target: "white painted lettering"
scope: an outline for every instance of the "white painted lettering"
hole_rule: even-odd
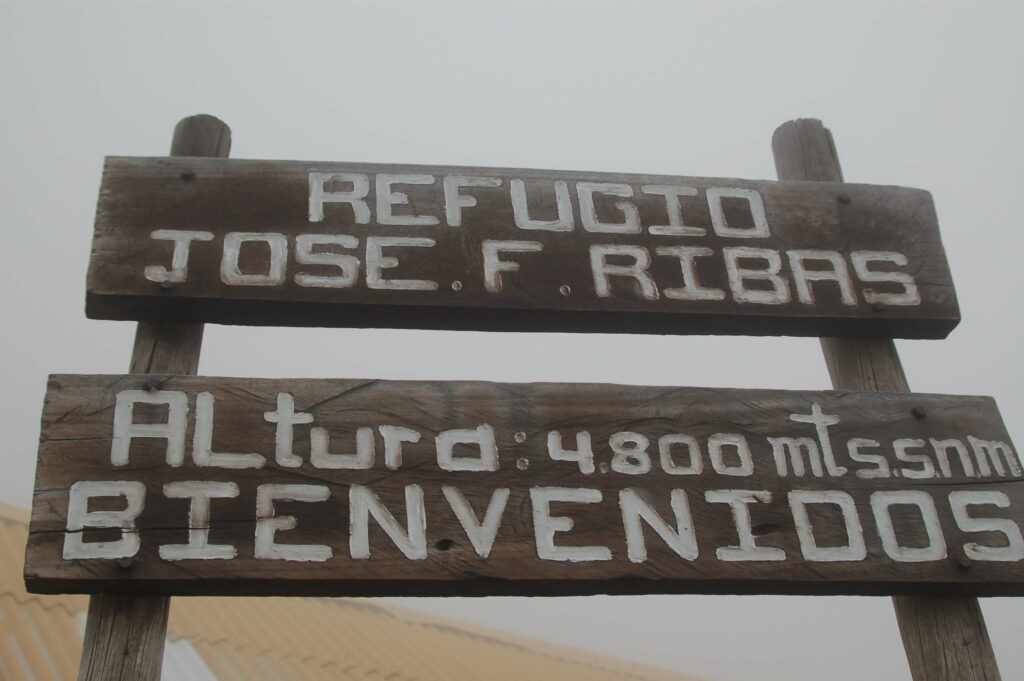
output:
[[[727,562],[756,561],[782,561],[787,558],[782,548],[758,546],[752,530],[749,505],[755,503],[769,503],[773,500],[771,493],[767,491],[728,489],[726,490],[709,490],[705,492],[705,500],[710,503],[724,503],[730,506],[734,523],[738,536],[738,544],[734,546],[717,547],[716,552],[717,559]]]
[[[350,509],[350,554],[353,559],[366,559],[370,558],[369,537],[369,516],[372,516],[400,551],[409,559],[420,560],[427,558],[426,535],[426,520],[423,491],[419,485],[405,485],[406,519],[406,528],[400,524],[372,490],[360,485],[351,485],[349,499]]]
[[[294,398],[290,393],[279,392],[277,396],[277,411],[265,411],[263,415],[265,421],[276,424],[275,439],[275,462],[282,467],[300,467],[303,459],[293,454],[293,443],[294,437],[293,426],[297,424],[307,424],[313,421],[313,414],[302,412],[295,412]]]
[[[609,276],[619,276],[634,279],[638,285],[640,296],[648,300],[657,300],[659,296],[656,284],[652,276],[647,271],[651,264],[651,257],[647,249],[639,246],[611,244],[596,244],[589,247],[591,269],[593,274],[596,295],[603,298],[612,297]],[[608,256],[632,258],[632,264],[624,265],[612,265],[607,262]]]
[[[184,461],[184,447],[187,423],[186,417],[189,410],[187,394],[183,391],[145,390],[122,390],[116,394],[113,422],[113,434],[111,444],[111,465],[116,466],[128,466],[131,441],[134,438],[163,438],[167,440],[166,457],[167,466],[180,467]],[[133,422],[133,408],[136,403],[151,404],[166,404],[168,408],[168,420],[164,423],[154,423],[140,424]]]
[[[389,174],[381,173],[376,176],[376,190],[377,218],[380,225],[437,225],[441,221],[435,216],[413,214],[409,215],[393,215],[392,207],[398,205],[410,205],[409,198],[406,193],[392,190],[392,186],[396,184],[431,185],[435,182],[434,176],[425,174]]]
[[[683,277],[683,286],[678,288],[665,288],[662,292],[667,298],[677,300],[723,300],[726,296],[725,291],[715,288],[703,288],[699,281],[694,261],[695,257],[710,256],[715,252],[709,248],[697,247],[673,246],[671,247],[658,247],[654,250],[656,255],[665,256],[673,256],[678,259]]]
[[[696,196],[699,192],[695,187],[676,185],[642,185],[641,190],[644,194],[659,195],[665,198],[667,214],[669,225],[652,225],[648,227],[648,233],[655,235],[680,236],[691,236],[698,237],[705,236],[707,230],[703,228],[684,225],[679,198],[681,196]]]
[[[361,427],[357,429],[355,434],[356,450],[355,454],[337,454],[329,452],[330,442],[329,434],[326,428],[314,427],[310,429],[310,451],[311,463],[315,468],[333,470],[366,470],[372,468],[375,458],[374,430],[369,427]]]
[[[187,280],[188,260],[192,241],[211,241],[214,237],[213,233],[206,231],[197,231],[163,229],[151,231],[150,238],[154,240],[169,240],[174,242],[170,271],[162,266],[151,265],[144,267],[144,275],[147,280],[160,283],[180,283]]]
[[[836,463],[827,427],[840,423],[840,418],[836,415],[828,415],[823,413],[819,405],[815,401],[812,405],[810,414],[790,414],[789,419],[794,422],[813,424],[815,429],[826,470],[830,476],[837,477],[847,474],[848,469]]]
[[[255,534],[254,557],[259,560],[280,560],[304,562],[321,562],[329,560],[333,555],[331,546],[316,544],[279,544],[275,542],[275,536],[278,531],[293,529],[298,525],[295,516],[284,515],[280,516],[275,515],[275,501],[321,502],[327,500],[330,495],[329,487],[322,485],[288,484],[260,484],[256,490],[256,508],[257,514]]]
[[[284,283],[288,247],[287,238],[282,233],[263,233],[229,232],[224,236],[223,253],[220,269],[220,276],[223,283],[230,285],[267,286],[277,286]],[[266,243],[269,249],[269,259],[266,272],[262,273],[247,274],[240,272],[239,261],[242,245],[246,243]]]
[[[385,279],[382,274],[383,269],[398,268],[399,262],[397,258],[383,255],[383,248],[390,247],[407,247],[430,248],[437,244],[433,238],[405,237],[368,237],[366,241],[366,283],[368,288],[373,289],[400,290],[438,290],[438,283],[430,280],[406,279]]]
[[[496,536],[510,493],[510,488],[498,488],[492,493],[482,524],[479,520],[465,496],[458,488],[451,486],[442,486],[442,492],[460,523],[478,555],[482,558],[487,558],[491,552]]]
[[[854,270],[860,280],[869,283],[888,283],[901,285],[903,291],[898,293],[881,292],[868,288],[863,289],[862,293],[866,302],[870,304],[881,303],[888,305],[901,306],[919,305],[921,301],[919,290],[912,275],[906,272],[890,271],[881,272],[870,269],[870,262],[890,262],[901,267],[906,266],[908,261],[904,254],[896,252],[868,251],[854,251],[849,254]]]
[[[791,298],[788,282],[779,275],[782,268],[782,261],[779,252],[771,249],[748,247],[727,247],[722,250],[733,298],[738,302],[777,305],[788,303]],[[752,269],[748,266],[740,266],[741,259],[749,264],[753,260],[762,261],[766,266],[762,269]],[[768,289],[747,287],[747,282],[756,282],[769,287]]]
[[[359,261],[356,256],[327,251],[314,251],[314,246],[339,246],[345,248],[356,248],[360,241],[351,235],[339,234],[334,235],[324,234],[301,234],[296,237],[296,246],[295,261],[301,265],[317,265],[337,268],[342,273],[335,275],[311,275],[300,271],[294,277],[296,284],[303,287],[328,288],[350,288],[356,283],[359,271]]]
[[[753,474],[753,461],[749,446],[745,438],[739,434],[732,434],[716,433],[709,437],[708,442],[709,458],[716,473],[731,476],[749,476]],[[734,448],[738,464],[730,466],[726,463],[724,449],[727,447]]]
[[[633,188],[628,184],[608,183],[579,182],[576,186],[579,201],[581,222],[585,230],[594,233],[637,234],[642,232],[638,208],[631,201],[617,201],[613,204],[623,214],[623,222],[615,223],[608,223],[602,222],[598,219],[594,202],[594,193],[629,198],[633,197]]]
[[[957,453],[963,472],[966,477],[975,477],[976,475],[974,466],[966,446],[962,441],[955,439],[938,440],[931,437],[930,442],[932,447],[941,472],[946,477],[952,477],[953,473],[949,461],[948,450],[952,449]]]
[[[196,397],[196,405],[195,426],[192,457],[195,464],[200,467],[215,467],[231,469],[262,468],[266,462],[265,457],[257,453],[215,453],[212,448],[215,398],[208,392],[201,392]]]
[[[441,431],[435,438],[438,465],[442,470],[451,471],[496,471],[499,467],[499,462],[493,427],[487,424],[483,424],[474,429],[458,429]],[[456,445],[466,445],[475,446],[479,452],[479,457],[455,457],[454,450]]]
[[[991,475],[993,468],[998,476],[1005,476],[1008,467],[1010,474],[1014,477],[1020,477],[1024,474],[1013,450],[1007,443],[1001,441],[985,440],[968,435],[968,441],[975,456],[979,477],[987,477]],[[1005,468],[1000,457],[1007,463]]]
[[[193,481],[177,481],[163,484],[163,493],[166,498],[189,499],[188,544],[168,544],[160,546],[158,552],[161,559],[169,561],[192,559],[231,559],[236,557],[237,551],[235,546],[228,544],[209,544],[210,516],[210,499],[215,498],[235,498],[240,494],[239,486],[233,482]]]
[[[551,516],[550,503],[563,503],[586,504],[600,503],[604,497],[599,489],[548,487],[532,487],[530,493],[532,506],[536,547],[538,557],[543,560],[575,562],[586,562],[604,560],[609,560],[613,557],[609,548],[602,546],[557,546],[554,541],[555,533],[570,531],[574,526],[574,519],[564,516]]]
[[[906,450],[913,448],[922,448],[927,443],[922,439],[904,438],[893,441],[893,447],[896,458],[901,462],[918,464],[922,467],[917,469],[904,466],[900,468],[900,474],[904,477],[910,479],[927,479],[936,477],[935,468],[930,458],[924,454],[913,454]]]
[[[613,433],[609,439],[609,445],[614,455],[611,461],[611,469],[616,472],[631,475],[638,475],[645,474],[651,470],[651,462],[647,449],[649,445],[649,439],[640,433],[626,431]]]
[[[355,173],[335,172],[328,173],[322,172],[309,172],[309,204],[308,213],[310,222],[321,222],[324,218],[323,203],[347,203],[351,206],[356,224],[369,224],[371,217],[371,213],[365,199],[369,191],[369,180],[367,175]],[[352,187],[351,191],[327,191],[327,184],[350,183]]]
[[[694,437],[683,434],[668,434],[659,438],[658,445],[661,467],[667,473],[673,475],[698,475],[702,472],[703,466],[701,450],[698,441]],[[679,466],[672,457],[672,450],[674,445],[682,445],[686,447],[689,459],[689,466]]]
[[[874,469],[860,469],[856,470],[856,476],[862,479],[868,479],[887,478],[891,476],[889,464],[885,456],[876,454],[867,454],[859,452],[863,448],[876,448],[880,446],[880,442],[866,438],[852,438],[847,443],[847,448],[850,459],[856,462],[873,465]]]
[[[386,467],[393,470],[400,468],[403,460],[402,443],[409,443],[414,444],[420,442],[421,434],[417,431],[407,428],[389,425],[381,425],[378,429],[384,441],[384,458]]]
[[[567,450],[563,448],[561,432],[557,431],[549,431],[547,437],[547,448],[549,457],[553,460],[577,462],[581,473],[586,474],[591,474],[595,472],[595,467],[590,432],[585,430],[576,432],[576,450]]]
[[[1024,539],[1018,526],[1013,520],[1002,518],[976,518],[969,515],[967,506],[984,505],[991,505],[1001,508],[1009,508],[1011,504],[1009,497],[1003,492],[995,491],[954,491],[949,494],[949,501],[957,526],[965,532],[998,532],[1006,537],[1006,546],[990,546],[972,542],[964,544],[964,553],[970,560],[993,561],[1024,561]]]
[[[707,190],[706,195],[713,227],[716,234],[725,237],[748,238],[762,238],[770,236],[769,228],[762,198],[756,190],[739,188],[717,187],[712,187]],[[744,200],[748,203],[753,224],[749,227],[733,227],[729,225],[722,204],[722,198],[734,198]]]
[[[870,495],[870,503],[885,553],[896,562],[923,562],[945,559],[948,553],[934,502],[929,494],[921,490],[883,490],[874,492]],[[929,543],[923,547],[905,547],[900,544],[894,528],[890,508],[895,505],[917,507]]]
[[[143,510],[146,491],[143,483],[135,481],[77,481],[69,488],[68,511],[62,556],[65,560],[102,558],[106,559],[131,558],[139,551],[141,543],[136,527],[135,520]],[[124,497],[126,505],[122,511],[88,511],[89,500],[98,497]],[[113,528],[121,530],[120,538],[113,541],[83,542],[83,531],[87,528]]]
[[[619,500],[625,531],[628,557],[631,562],[640,563],[647,560],[647,551],[641,519],[647,523],[655,532],[676,554],[687,560],[695,560],[698,556],[698,546],[685,491],[681,489],[672,489],[670,495],[670,503],[675,519],[675,528],[669,525],[643,497],[644,492],[631,488],[620,490]]]
[[[857,299],[845,260],[839,252],[828,250],[807,249],[788,251],[789,264],[793,274],[798,300],[805,304],[814,304],[815,300],[810,282],[825,281],[831,281],[838,284],[842,301],[845,305],[852,306],[857,304]],[[828,263],[830,267],[826,269],[808,269],[805,264],[809,261]]]
[[[767,437],[768,441],[771,445],[777,473],[781,477],[787,477],[788,473],[786,452],[789,451],[789,461],[795,477],[804,477],[806,470],[804,464],[804,456],[805,454],[812,473],[815,477],[823,477],[824,473],[818,445],[811,437]]]
[[[454,227],[462,226],[462,209],[478,205],[475,197],[459,193],[459,189],[463,187],[478,187],[493,188],[502,186],[502,179],[491,177],[481,177],[454,175],[448,175],[443,178],[443,189],[445,201],[446,219],[448,225]]]
[[[552,220],[539,220],[531,219],[529,215],[528,201],[524,181],[513,178],[510,182],[510,193],[513,209],[515,223],[518,228],[526,230],[541,230],[558,232],[572,231],[575,226],[570,196],[567,183],[561,180],[555,181],[553,185],[557,211],[557,217]]]
[[[482,244],[484,279],[485,289],[491,293],[498,293],[502,291],[502,281],[501,272],[516,272],[520,270],[519,262],[502,260],[500,258],[501,253],[519,253],[538,252],[543,249],[543,243],[535,241],[512,241],[484,240]]]
[[[807,560],[821,562],[860,561],[867,557],[867,551],[861,524],[854,499],[846,492],[830,490],[796,490],[789,492],[788,497],[803,557]],[[838,507],[843,518],[847,539],[846,545],[822,547],[818,545],[807,509],[807,505],[826,505]]]

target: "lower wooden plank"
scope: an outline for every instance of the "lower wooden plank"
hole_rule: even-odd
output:
[[[1000,595],[1024,594],[1024,473],[991,398],[889,393],[803,392],[578,384],[519,384],[63,375],[52,377],[46,399],[25,578],[33,592],[115,591],[137,593],[303,595],[682,593],[948,593]]]

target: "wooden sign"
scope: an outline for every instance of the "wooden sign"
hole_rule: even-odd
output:
[[[93,318],[267,325],[631,333],[877,336],[944,338],[959,321],[959,312],[930,194],[921,190],[835,183],[778,182],[522,170],[185,158],[107,158],[101,190],[87,288],[87,314]]]
[[[46,401],[26,565],[26,584],[34,592],[112,591],[167,594],[472,595],[549,595],[603,593],[791,593],[864,594],[919,592],[1024,595],[1024,475],[992,398],[886,393],[801,392],[563,384],[519,384],[63,375],[51,377]]]

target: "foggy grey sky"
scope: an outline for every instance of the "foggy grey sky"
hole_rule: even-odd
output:
[[[233,128],[232,157],[542,168],[773,180],[770,136],[777,125],[796,117],[818,117],[833,130],[847,181],[917,187],[932,191],[964,319],[948,340],[897,342],[912,389],[921,392],[993,395],[1018,447],[1024,442],[1022,370],[1020,185],[1024,177],[1022,6],[1018,3],[634,2],[69,2],[0,0],[0,115],[2,278],[4,475],[0,476],[0,501],[29,506],[43,392],[47,373],[121,373],[127,370],[134,324],[84,319],[84,284],[99,177],[104,155],[163,155],[177,119],[200,111],[218,116]],[[692,338],[241,328],[207,326],[200,373],[208,375],[594,382],[797,389],[830,388],[816,338]],[[889,599],[652,597],[643,598],[422,600],[410,604],[719,680],[909,680]],[[1024,678],[1020,604],[1012,599],[989,599],[983,603],[1004,679]]]

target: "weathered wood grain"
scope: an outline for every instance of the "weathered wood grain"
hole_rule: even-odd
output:
[[[924,191],[894,187],[507,169],[184,158],[136,158],[108,157],[100,192],[87,288],[87,314],[94,318],[274,325],[631,333],[945,337],[960,319],[930,195]],[[748,195],[716,197],[717,188]]]
[[[26,571],[29,589],[43,592],[109,590],[144,593],[309,594],[313,595],[667,593],[1024,593],[1023,544],[1018,530],[1024,515],[1024,477],[991,398],[926,395],[665,388],[588,384],[520,384],[64,375],[52,377],[47,394]],[[144,490],[144,507],[135,520],[140,546],[129,555],[83,558],[74,551],[68,557],[70,488],[81,481],[127,481]],[[190,481],[236,484],[236,496],[211,499],[208,542],[234,548],[235,558],[176,560],[161,555],[161,546],[188,543],[190,500],[167,492],[163,485]],[[409,496],[423,494],[425,524],[420,556],[369,520],[367,558],[358,552],[356,500],[369,489],[408,534]],[[693,530],[692,556],[646,528],[643,542],[628,538],[622,492],[631,489],[679,534],[671,495],[684,496]],[[482,556],[444,487],[459,489],[480,523],[497,490],[509,490],[490,553]],[[260,557],[256,537],[274,513],[298,521],[276,534],[280,546],[313,545],[332,554],[308,561]],[[115,447],[112,437],[132,424],[171,424],[171,401],[180,399],[180,465],[169,452],[168,437],[133,437],[127,450]],[[550,504],[557,547],[593,547],[585,560],[560,560],[564,548],[547,549],[541,494],[550,489],[587,490],[594,503],[555,501]],[[731,560],[743,532],[726,500],[732,490],[747,490],[751,541],[766,549]],[[278,502],[274,511],[257,512],[260,485],[299,485],[318,500]],[[576,462],[548,442],[554,430],[567,450],[577,450],[579,433],[589,433],[593,463]],[[480,442],[456,444],[448,461],[443,441],[471,439],[473,433],[494,433],[493,466]],[[366,465],[314,453],[316,439],[326,435],[330,455],[373,451]],[[835,503],[807,503],[811,539],[801,536],[796,497],[821,500],[824,492]],[[972,437],[1006,444],[997,461],[973,453]],[[771,438],[807,438],[800,464]],[[83,542],[118,541],[120,530],[95,530],[85,523]],[[124,510],[125,496],[92,499],[88,510]],[[389,457],[384,432],[402,433],[401,462]],[[966,492],[969,517],[989,519],[982,531],[954,514]],[[152,399],[161,404],[135,403],[130,416],[114,417],[118,394],[123,402]],[[890,498],[891,532],[881,525],[875,504]],[[1003,560],[978,559],[975,544],[992,548]],[[825,423],[825,436],[808,420],[818,405]],[[210,416],[213,429],[197,437],[197,422]],[[250,468],[223,469],[243,453]],[[837,549],[844,557],[832,561],[814,547]],[[206,465],[206,437],[219,460]],[[968,461],[959,458],[949,441],[961,442]],[[943,458],[930,440],[947,441]],[[928,536],[925,515],[937,523]],[[633,560],[642,544],[647,558]],[[899,495],[912,489],[916,502]]]
[[[912,675],[915,681],[999,681],[1001,677],[977,598],[947,595],[941,596],[895,596],[893,602]],[[862,339],[827,337],[820,340],[834,389],[907,392],[910,388],[892,339]],[[772,143],[778,176],[782,180],[806,180],[842,182],[843,178],[833,137],[820,121],[812,119],[789,121],[776,129]]]
[[[159,681],[161,672],[170,601],[167,595],[140,596],[97,593],[91,595],[78,681]],[[137,326],[129,371],[133,373],[160,373],[197,374],[203,333],[202,323],[168,323],[142,321]],[[203,156],[226,157],[230,152],[231,135],[229,127],[214,116],[202,114],[183,118],[175,127],[170,152],[172,156]]]
[[[79,681],[102,680],[160,680],[170,601],[168,596],[145,596],[130,594],[96,593],[90,599],[83,641],[82,657],[79,672]]]
[[[972,596],[900,596],[893,599],[899,627],[914,681],[1001,681],[1001,677],[978,599]]]

